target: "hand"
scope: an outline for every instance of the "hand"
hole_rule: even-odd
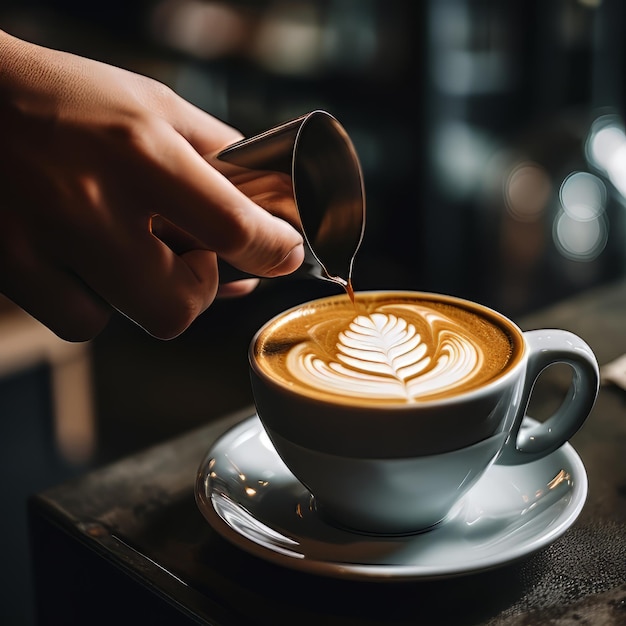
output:
[[[258,205],[269,199],[249,180],[246,194],[201,156],[214,154],[242,137],[237,131],[185,101],[161,83],[112,66],[27,43],[0,31],[0,221],[0,291],[65,339],[75,341],[93,338],[106,324],[115,308],[156,337],[167,339],[179,335],[211,304],[218,293],[217,255],[244,272],[267,277],[289,274],[300,266],[304,256],[301,234],[284,220]],[[255,280],[221,286],[220,295],[239,295],[252,290]]]

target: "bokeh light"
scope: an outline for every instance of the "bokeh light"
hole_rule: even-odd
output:
[[[504,195],[507,209],[510,215],[518,221],[531,222],[540,219],[549,203],[553,187],[551,179],[545,168],[535,162],[525,162],[515,166],[505,182]]]
[[[560,208],[553,223],[553,238],[559,252],[567,258],[579,261],[590,261],[598,257],[604,249],[608,240],[609,226],[606,214],[607,194],[606,186],[600,178],[588,172],[573,172],[563,182],[559,192]]]
[[[626,200],[626,135],[621,117],[610,114],[598,117],[592,124],[586,143],[587,158],[590,164],[605,174],[620,194],[623,201]]]

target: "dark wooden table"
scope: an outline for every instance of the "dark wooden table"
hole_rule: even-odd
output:
[[[508,626],[555,624],[626,625],[626,391],[610,384],[603,386],[592,415],[572,442],[587,468],[589,480],[589,497],[577,522],[552,545],[518,563],[482,573],[446,580],[392,583],[362,582],[324,578],[284,568],[254,557],[225,541],[207,524],[195,505],[193,490],[197,468],[216,437],[250,414],[252,409],[221,419],[186,435],[33,496],[29,508],[40,624],[168,624],[355,625],[446,624]],[[601,365],[626,353],[626,282],[592,291],[522,320],[522,328],[559,327],[575,331],[592,346]],[[557,366],[543,375],[530,411],[537,417],[561,397],[569,380]]]

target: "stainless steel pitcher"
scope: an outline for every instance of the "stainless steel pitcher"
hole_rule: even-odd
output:
[[[291,222],[302,233],[305,243],[305,259],[301,270],[314,277],[338,283],[345,287],[350,285],[354,259],[363,238],[365,223],[365,194],[361,167],[356,151],[348,134],[336,118],[323,110],[315,110],[250,138],[246,138],[227,147],[215,156],[217,160],[248,170],[277,172],[288,175],[291,179]],[[235,269],[221,262],[220,269],[221,283],[246,276]]]

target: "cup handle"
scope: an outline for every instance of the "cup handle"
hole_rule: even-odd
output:
[[[560,447],[576,433],[588,417],[595,403],[599,386],[599,369],[597,361],[590,347],[578,336],[568,331],[556,329],[545,329],[524,332],[529,351],[526,374],[521,399],[515,420],[497,463],[503,465],[518,465],[539,459],[551,453]],[[573,371],[570,387],[563,401],[556,411],[546,420],[538,425],[527,428],[521,428],[535,383],[543,370],[556,363],[564,363],[570,366]]]

